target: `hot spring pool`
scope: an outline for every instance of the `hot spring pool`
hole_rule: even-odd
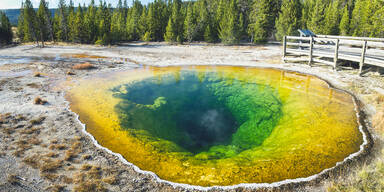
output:
[[[333,167],[351,154],[357,152],[363,142],[363,137],[359,130],[353,97],[344,92],[330,88],[327,83],[315,77],[281,70],[256,68],[191,66],[192,67],[149,67],[122,72],[105,74],[81,80],[66,94],[72,110],[80,115],[80,120],[86,125],[86,129],[103,146],[119,154],[142,170],[151,171],[163,179],[171,182],[202,186],[225,186],[243,183],[270,183],[290,179],[307,177],[319,173],[325,169]]]

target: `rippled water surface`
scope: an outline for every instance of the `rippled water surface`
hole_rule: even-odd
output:
[[[311,76],[271,69],[235,67],[200,67],[166,67],[162,68],[150,67],[122,72],[105,74],[78,81],[67,95],[72,110],[80,115],[80,120],[86,124],[88,132],[92,134],[101,145],[121,154],[129,161],[143,170],[152,171],[161,178],[173,182],[204,186],[229,185],[244,183],[268,183],[314,175],[325,169],[334,166],[351,154],[358,151],[362,142],[362,136],[358,129],[357,119],[352,97],[346,93],[329,88],[328,84],[321,80]]]

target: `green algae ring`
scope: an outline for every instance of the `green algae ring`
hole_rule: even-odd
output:
[[[242,184],[273,183],[312,176],[335,166],[351,155],[359,152],[364,140],[363,132],[360,132],[353,99],[349,94],[329,87],[327,83],[315,77],[281,70],[237,67],[176,67],[158,68],[153,67],[105,75],[81,81],[70,90],[68,96],[73,111],[80,115],[80,120],[87,125],[87,130],[101,145],[116,153],[121,154],[124,159],[143,170],[155,173],[160,179],[175,183],[206,187],[217,186],[231,186]]]

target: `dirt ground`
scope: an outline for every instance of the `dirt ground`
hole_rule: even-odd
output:
[[[370,72],[361,77],[357,75],[357,69],[345,66],[336,71],[329,67],[321,65],[310,66],[297,63],[282,63],[281,58],[282,48],[278,45],[252,46],[230,46],[195,44],[174,46],[161,43],[132,43],[119,46],[107,47],[80,45],[50,45],[45,48],[39,48],[32,45],[25,45],[8,48],[0,50],[0,191],[199,191],[199,189],[176,187],[166,183],[158,182],[153,176],[136,172],[133,168],[122,163],[119,158],[102,149],[96,147],[91,139],[82,131],[83,127],[77,119],[77,115],[68,110],[68,103],[64,97],[66,87],[64,82],[83,78],[105,72],[126,70],[146,66],[195,65],[230,65],[272,67],[296,71],[316,75],[326,80],[337,87],[354,93],[363,103],[363,110],[367,113],[369,125],[373,120],[373,125],[368,127],[374,138],[375,144],[372,154],[373,159],[375,151],[381,149],[383,126],[382,120],[384,96],[384,78],[379,72]],[[283,190],[304,191],[326,191],[329,179],[304,186],[291,186]],[[238,187],[226,191],[253,191],[257,189]],[[209,191],[225,191],[220,188],[213,188]],[[280,190],[276,189],[259,189],[263,191]]]

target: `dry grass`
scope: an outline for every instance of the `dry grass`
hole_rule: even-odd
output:
[[[31,150],[31,147],[27,141],[23,139],[21,139],[16,142],[15,141],[16,147],[16,151],[13,152],[13,156],[14,155],[18,157],[20,157],[24,155],[25,151],[29,150],[30,148]]]
[[[378,95],[375,100],[377,104],[380,104],[384,103],[384,95]]]
[[[81,170],[86,171],[90,170],[93,166],[88,164],[84,164],[81,168]]]
[[[67,146],[64,144],[51,144],[49,147],[50,150],[62,150],[67,149]]]
[[[14,133],[15,131],[15,129],[10,127],[6,127],[8,128],[3,128],[2,130],[5,134],[10,135]]]
[[[7,182],[13,185],[15,185],[19,184],[19,180],[17,175],[14,174],[10,174],[7,179]]]
[[[41,97],[36,97],[33,102],[35,105],[43,105],[47,103],[47,101],[40,98]]]
[[[69,71],[65,74],[67,75],[71,75],[69,76],[73,75],[76,75],[74,72],[70,71]]]
[[[79,138],[75,138],[70,149],[66,151],[65,155],[64,160],[69,161],[71,161],[78,156],[78,155],[81,151],[81,143],[80,141],[76,141],[76,140],[80,140]]]
[[[5,113],[7,114],[0,114],[0,124],[4,124],[8,121],[6,120],[11,117],[11,114],[9,113]]]
[[[64,185],[54,184],[56,185],[49,186],[46,190],[54,192],[60,192],[65,191],[65,186]]]
[[[39,164],[38,160],[41,158],[37,155],[32,155],[34,156],[27,157],[23,159],[23,162],[32,167],[36,169],[39,168]]]
[[[66,167],[66,169],[67,171],[71,171],[76,170],[76,167],[71,165],[71,166]]]
[[[85,160],[91,160],[92,158],[92,156],[88,154],[86,154],[82,156],[82,159]]]
[[[73,183],[73,179],[64,175],[62,175],[61,178],[62,182],[66,184],[72,184]]]
[[[26,85],[31,88],[37,88],[35,89],[40,88],[41,88],[41,85],[39,84],[34,83],[30,83]]]
[[[38,125],[42,124],[42,122],[47,118],[45,117],[41,117],[34,119],[29,122],[33,125]]]
[[[343,180],[339,183],[331,183],[328,187],[328,191],[333,192],[356,191],[365,191],[369,192],[384,191],[384,163],[383,159],[380,159],[375,162],[368,165],[362,167],[359,172],[355,173],[352,177],[352,178],[345,180]],[[383,154],[380,155],[383,156]]]
[[[48,172],[43,172],[42,171],[41,176],[51,181],[56,181],[57,180],[59,176],[56,174]]]
[[[384,134],[384,108],[380,109],[379,110],[373,117],[372,120],[372,124],[376,131],[377,130],[379,133]]]
[[[74,182],[78,185],[74,187],[74,191],[81,191],[79,192],[86,191],[106,191],[106,190],[101,180],[101,168],[96,166],[87,166],[85,167],[89,170],[85,171],[85,170],[74,175]]]
[[[43,161],[40,166],[40,171],[43,172],[55,172],[58,168],[62,167],[63,161],[61,160],[55,160],[47,159],[43,159]]]
[[[35,72],[34,75],[34,77],[41,77],[43,75],[41,73],[37,72]]]
[[[112,175],[108,177],[102,179],[102,181],[111,185],[116,185],[118,184],[118,180],[116,175]]]
[[[36,134],[36,135],[40,134],[40,129],[42,128],[37,127],[33,127],[31,128],[27,128],[20,131],[21,134],[31,135],[32,134]]]
[[[42,141],[40,139],[36,138],[32,138],[28,140],[29,143],[34,145],[38,145],[42,143]]]
[[[72,67],[72,69],[79,70],[84,70],[97,68],[95,66],[89,63],[84,63],[82,64],[78,64]]]
[[[57,158],[59,155],[58,154],[53,152],[50,152],[45,155],[47,157],[53,158]]]
[[[87,180],[89,181],[79,183],[78,185],[74,187],[74,191],[81,192],[87,192],[91,191],[98,192],[102,192],[107,191],[105,187],[103,186],[101,182],[92,180]]]

